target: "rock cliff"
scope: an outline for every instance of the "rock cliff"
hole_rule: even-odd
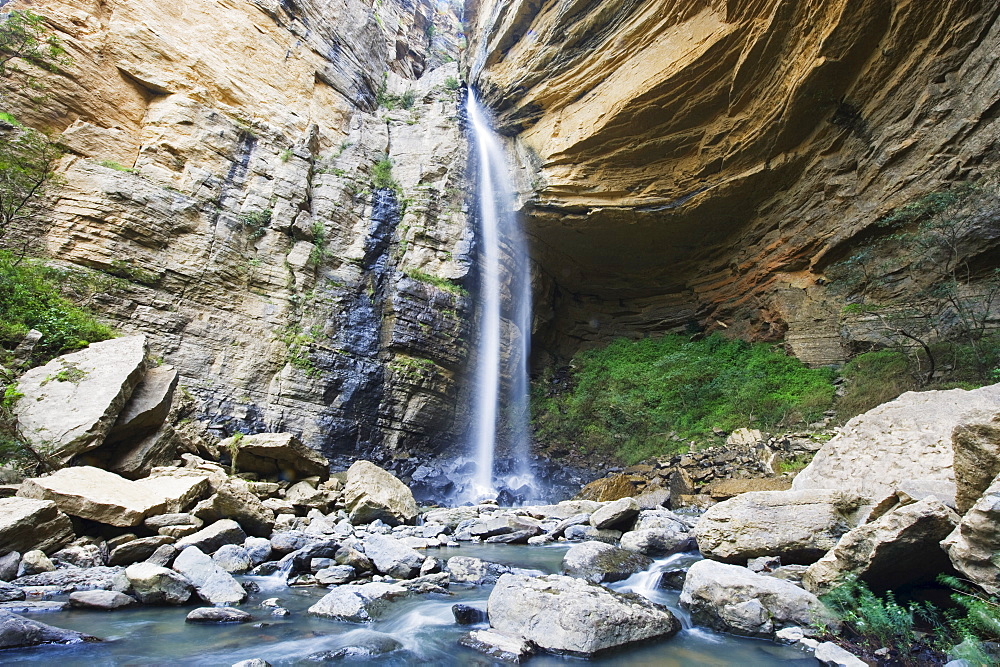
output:
[[[46,88],[41,98],[13,77],[0,83],[5,106],[27,124],[59,134],[68,151],[60,168],[63,184],[52,191],[49,220],[31,231],[41,248],[73,272],[91,275],[92,303],[125,332],[146,332],[153,353],[178,368],[182,383],[201,405],[201,417],[221,432],[294,431],[328,455],[382,449],[404,457],[411,449],[441,447],[458,428],[456,377],[464,366],[471,302],[462,286],[472,263],[472,236],[465,213],[465,145],[458,121],[459,9],[427,0],[387,0],[373,4],[354,0],[255,0],[248,2],[48,0],[7,5],[43,14],[72,61],[44,78]]]
[[[1000,33],[998,2],[919,3],[911,1],[671,0],[660,3],[472,0],[467,16],[472,41],[466,57],[471,77],[535,177],[524,186],[525,212],[541,274],[540,291],[550,307],[540,310],[538,343],[558,355],[620,335],[634,336],[692,324],[764,339],[785,338],[796,355],[814,364],[843,360],[838,311],[823,289],[824,271],[893,208],[954,181],[975,178],[991,165],[997,152],[1000,76],[995,59]]]

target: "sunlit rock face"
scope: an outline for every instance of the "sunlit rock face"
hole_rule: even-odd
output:
[[[993,161],[999,136],[1000,76],[995,57],[1000,41],[996,2],[926,3],[902,0],[758,0],[577,3],[551,0],[472,1],[467,9],[472,39],[467,56],[470,76],[537,178],[525,181],[525,210],[540,274],[539,346],[559,355],[619,335],[637,336],[673,327],[708,326],[766,340],[785,336],[794,353],[815,364],[843,358],[837,304],[830,303],[821,285],[824,268],[843,255],[863,232],[891,209],[954,180],[974,178]]]
[[[450,282],[463,283],[471,267],[471,233],[464,209],[466,149],[458,121],[458,8],[428,0],[386,0],[375,5],[355,0],[155,1],[151,0],[43,0],[11,3],[4,9],[26,7],[47,17],[71,59],[58,73],[40,75],[47,87],[40,101],[15,78],[1,83],[4,106],[32,126],[59,132],[68,149],[45,225],[24,232],[67,267],[92,276],[89,301],[122,331],[148,333],[153,354],[178,368],[182,383],[202,407],[199,417],[223,432],[291,431],[325,454],[400,453],[446,446],[456,430],[457,376],[465,364],[470,298]]]

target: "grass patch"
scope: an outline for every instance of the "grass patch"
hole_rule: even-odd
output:
[[[729,430],[752,425],[765,428],[814,420],[831,406],[834,394],[833,373],[827,369],[810,369],[768,344],[750,344],[713,335],[694,342],[679,334],[633,341],[620,339],[604,348],[586,351],[574,356],[568,378],[557,384],[550,375],[534,382],[532,408],[536,437],[543,445],[579,451],[583,454],[609,456],[628,464],[653,456],[674,453],[683,446],[681,441],[711,437],[713,427]]]
[[[136,169],[127,167],[117,162],[108,160],[104,160],[97,163],[101,166],[110,169],[117,171],[133,174],[137,173]]]
[[[464,296],[468,295],[467,289],[449,279],[429,274],[419,270],[408,270],[404,274],[415,280],[426,283],[450,292],[457,295]]]
[[[19,261],[9,252],[0,251],[0,346],[6,349],[13,349],[30,329],[39,330],[43,336],[34,349],[33,358],[34,363],[43,363],[63,352],[83,347],[92,342],[105,340],[114,336],[113,330],[100,322],[88,311],[74,304],[59,292],[58,285],[62,279],[60,272],[36,261],[26,259]]]

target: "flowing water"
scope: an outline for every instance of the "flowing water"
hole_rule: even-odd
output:
[[[480,243],[478,312],[479,316],[473,408],[473,449],[477,467],[471,486],[463,495],[466,500],[496,497],[498,489],[495,466],[497,440],[502,436],[508,441],[511,459],[517,464],[499,484],[510,489],[535,486],[529,463],[527,366],[530,342],[531,296],[529,260],[526,241],[514,208],[515,192],[502,145],[490,126],[486,113],[470,89],[466,109],[476,157],[476,196]]]
[[[102,643],[42,647],[2,652],[1,663],[73,666],[112,665],[117,666],[182,665],[227,666],[244,659],[262,658],[274,665],[316,664],[310,656],[347,647],[398,643],[398,649],[380,656],[353,656],[342,662],[387,665],[482,665],[501,664],[456,643],[463,634],[486,625],[462,626],[455,623],[450,607],[459,602],[485,609],[491,586],[452,586],[453,595],[422,595],[396,603],[382,619],[366,625],[334,621],[309,615],[305,610],[328,591],[318,587],[287,587],[276,577],[244,577],[262,588],[240,607],[254,614],[253,622],[240,625],[201,626],[184,623],[190,607],[146,607],[108,612],[78,610],[30,615],[36,620],[106,638]],[[815,660],[796,649],[764,641],[736,638],[693,627],[677,605],[678,592],[656,587],[660,572],[690,563],[698,557],[688,553],[657,561],[650,570],[612,585],[616,590],[636,592],[672,609],[685,624],[681,632],[669,639],[636,645],[599,656],[585,664],[682,666],[815,665]],[[442,558],[458,555],[472,556],[550,574],[559,568],[566,546],[535,547],[482,544],[427,552]],[[586,662],[576,658],[540,654],[529,663],[538,666]],[[274,618],[259,602],[275,596],[292,614]]]

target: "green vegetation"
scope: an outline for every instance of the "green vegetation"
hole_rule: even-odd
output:
[[[379,106],[388,110],[403,109],[410,109],[414,106],[416,99],[416,93],[412,90],[407,90],[398,95],[387,92],[388,84],[388,72],[383,74],[382,81],[376,95],[376,101]]]
[[[38,262],[16,258],[10,252],[0,251],[0,348],[13,349],[30,329],[36,329],[43,334],[33,353],[33,362],[43,363],[62,352],[83,347],[89,343],[113,337],[114,333],[109,327],[96,320],[93,315],[71,302],[57,288],[61,277],[59,272]]]
[[[400,187],[393,177],[392,172],[393,164],[391,160],[388,156],[384,156],[373,165],[372,174],[372,187],[375,189],[391,189],[398,192]]]
[[[893,664],[941,664],[950,659],[963,659],[974,665],[997,664],[984,650],[984,642],[996,642],[1000,637],[1000,598],[984,594],[968,582],[942,574],[938,581],[952,589],[951,600],[954,604],[952,608],[942,611],[928,602],[899,602],[891,590],[880,596],[872,592],[865,583],[852,577],[820,599],[845,625],[844,637],[855,653],[874,659],[876,650],[888,648],[892,653]],[[928,654],[934,658],[933,663],[927,662]]]
[[[456,77],[450,76],[445,79],[444,85],[447,90],[452,91],[457,91],[461,87],[461,83]]]
[[[137,173],[136,169],[127,167],[117,162],[108,160],[105,160],[98,162],[100,166],[122,172],[133,174]]]
[[[51,71],[56,71],[69,62],[58,38],[51,33],[46,25],[45,17],[26,10],[14,10],[2,15],[0,22],[0,78],[8,79],[12,74],[20,74],[29,88],[37,90],[44,88],[43,84],[28,70],[23,69],[23,63],[29,63],[35,67]]]
[[[313,247],[310,252],[309,261],[313,266],[319,266],[325,258],[327,254],[327,230],[322,220],[316,219],[312,223],[313,243]]]
[[[271,208],[262,210],[252,211],[239,216],[239,220],[248,231],[248,237],[252,240],[257,240],[263,237],[271,220],[273,212]]]
[[[290,149],[285,149],[279,154],[279,158],[280,162],[285,163],[293,156],[293,151]]]
[[[426,273],[420,270],[413,269],[405,271],[405,275],[415,280],[426,283],[460,296],[466,296],[468,293],[466,289],[452,280]]]
[[[8,232],[33,220],[42,207],[42,196],[47,186],[56,180],[54,166],[63,153],[53,139],[41,132],[21,125],[10,114],[5,115],[13,129],[0,133],[0,238],[4,237]]]
[[[656,455],[672,454],[681,448],[681,441],[709,437],[714,427],[728,430],[753,425],[761,427],[784,426],[815,419],[832,406],[834,391],[830,369],[809,369],[773,346],[725,339],[714,334],[698,341],[679,334],[633,341],[620,339],[604,348],[585,351],[573,357],[567,382],[554,382],[551,374],[533,383],[533,422],[537,439],[544,444],[574,449],[586,454],[613,457],[627,464]]]
[[[245,436],[245,434],[237,430],[226,443],[226,448],[230,458],[230,474],[235,477],[238,473],[237,461],[239,452],[242,445],[242,441]]]
[[[160,276],[155,272],[143,269],[125,260],[113,260],[110,266],[109,273],[135,283],[150,285],[155,285],[159,280]]]

